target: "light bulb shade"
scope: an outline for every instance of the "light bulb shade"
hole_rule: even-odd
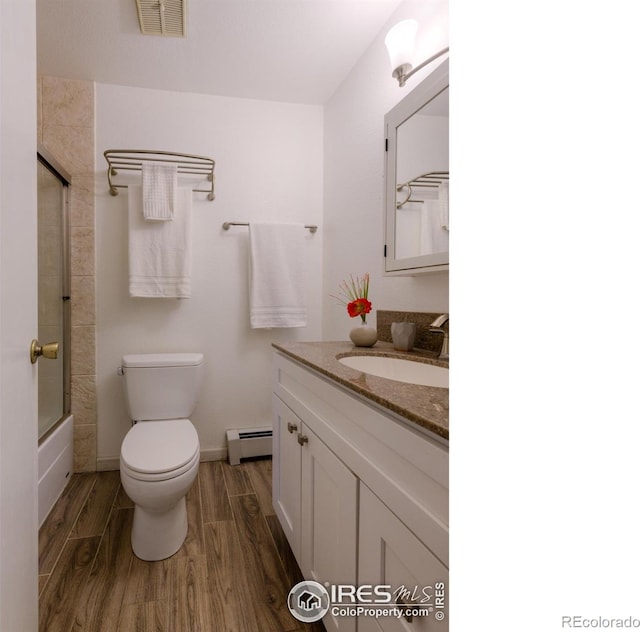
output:
[[[400,22],[390,29],[385,39],[385,43],[390,57],[392,72],[403,66],[408,66],[409,70],[412,68],[411,64],[418,24],[416,20],[410,19]]]

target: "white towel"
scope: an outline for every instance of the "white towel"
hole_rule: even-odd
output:
[[[304,283],[305,275],[304,266],[305,262],[304,249],[305,227],[301,224],[285,224],[251,223],[249,228],[250,238],[250,320],[252,328],[289,327],[303,327],[307,325],[307,311],[305,303]]]
[[[164,297],[189,298],[191,293],[191,211],[192,191],[188,188],[179,188],[177,192],[174,220],[170,222],[145,222],[142,210],[142,189],[140,185],[130,185],[128,190],[129,206],[129,292],[131,297]]]
[[[420,250],[415,254],[432,254],[445,252],[449,252],[449,231],[442,226],[442,222],[440,214],[440,200],[430,196],[424,195],[424,202],[421,214],[421,224],[420,233],[421,237]]]
[[[440,224],[441,228],[449,231],[449,181],[444,181],[439,184],[438,190],[439,198]]]
[[[152,162],[142,162],[143,215],[146,221],[164,221],[174,219],[177,185],[177,165],[173,163]]]

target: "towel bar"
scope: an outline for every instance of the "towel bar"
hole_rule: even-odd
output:
[[[222,226],[224,230],[228,230],[232,226],[249,226],[249,222],[223,222]],[[319,228],[315,225],[305,225],[305,228],[309,229],[311,233],[315,233]]]
[[[174,152],[147,150],[131,150],[113,149],[103,152],[108,165],[107,171],[110,195],[114,196],[118,194],[118,188],[128,188],[128,185],[112,183],[112,177],[117,175],[119,171],[142,171],[142,162],[147,161],[176,163],[179,174],[199,175],[211,182],[210,188],[204,189],[193,189],[193,191],[207,193],[210,201],[215,198],[214,191],[215,178],[214,173],[215,161],[209,158],[195,155]]]
[[[406,188],[408,193],[405,199],[396,202],[396,208],[400,209],[407,203],[423,203],[423,201],[410,198],[413,193],[412,187],[432,188],[436,188],[444,181],[448,182],[449,178],[449,171],[433,171],[421,175],[405,183],[398,184],[395,189],[399,194]]]

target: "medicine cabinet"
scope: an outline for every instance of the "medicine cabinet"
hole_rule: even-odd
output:
[[[425,272],[447,270],[449,262],[449,70],[447,59],[418,85],[385,116],[385,274],[390,275],[412,275]]]

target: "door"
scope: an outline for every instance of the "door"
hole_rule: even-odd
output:
[[[301,569],[304,577],[321,583],[356,585],[358,481],[356,477],[338,457],[303,423],[298,438],[302,446],[301,501]],[[355,617],[334,616],[330,609],[322,620],[328,632],[351,632],[355,630]]]
[[[447,604],[448,596],[448,570],[431,552],[365,485],[360,484],[359,552],[358,579],[360,584],[389,586],[393,604],[397,604],[398,616],[375,617],[365,616],[358,618],[358,632],[445,632],[449,629]]]
[[[37,631],[37,404],[37,368],[30,363],[29,342],[37,335],[37,272],[36,91],[35,0],[0,0],[0,630]]]
[[[52,166],[52,160],[39,152],[37,169],[38,193],[38,339],[41,344],[52,343],[58,345],[56,358],[39,362],[38,377],[38,436],[41,440],[68,412],[68,360],[65,310],[68,291],[66,208],[67,188],[69,180],[58,167]]]
[[[274,418],[273,423],[273,469],[272,473],[273,497],[273,506],[299,566],[301,566],[300,549],[300,486],[301,454],[300,447],[297,441],[297,435],[301,430],[302,424],[298,417],[274,394],[273,399]]]

